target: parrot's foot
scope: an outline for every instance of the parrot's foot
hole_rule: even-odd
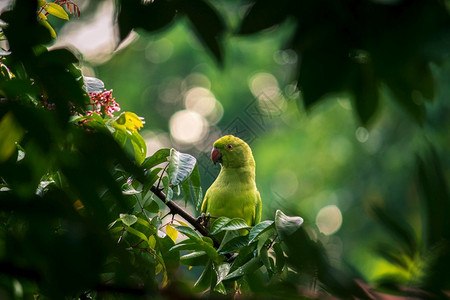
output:
[[[210,213],[207,213],[205,216],[205,213],[203,213],[197,218],[197,222],[203,226],[207,228],[209,228],[210,224]]]

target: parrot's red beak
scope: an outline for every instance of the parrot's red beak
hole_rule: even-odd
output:
[[[211,159],[215,165],[217,162],[221,163],[222,161],[222,153],[218,150],[215,148],[213,148],[211,154]]]

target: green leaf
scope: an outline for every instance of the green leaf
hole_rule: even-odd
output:
[[[261,261],[260,257],[254,257],[249,261],[242,266],[237,268],[236,270],[226,276],[223,280],[237,279],[245,275],[248,275],[252,273],[261,267],[263,264]]]
[[[251,243],[256,239],[262,234],[275,227],[274,222],[275,221],[270,220],[265,220],[255,225],[250,231],[248,236],[249,240],[249,243]]]
[[[227,293],[226,289],[223,283],[221,282],[219,283],[214,287],[214,291],[215,291],[223,295],[226,295]]]
[[[212,266],[212,262],[210,259],[209,261],[204,269],[202,273],[194,285],[196,289],[201,291],[205,290],[211,286],[213,274]]]
[[[199,243],[188,239],[179,243],[178,243],[171,248],[170,251],[181,251],[185,250],[194,251],[202,251],[206,253],[203,249],[203,248]]]
[[[48,29],[52,38],[56,38],[57,36],[56,32],[55,31],[51,25],[45,20],[41,19],[40,21],[39,19],[39,23],[43,25],[44,27]]]
[[[260,251],[259,255],[261,259],[261,260],[269,273],[269,276],[272,272],[273,274],[273,269],[274,269],[269,259],[268,252],[268,248],[266,247],[262,247]]]
[[[142,136],[141,136],[137,130],[134,130],[130,136],[131,141],[133,146],[136,162],[140,165],[144,162],[146,156],[147,148],[145,141]]]
[[[185,203],[185,207],[186,206],[190,198],[190,184],[189,180],[183,180],[185,181],[181,182],[181,186],[183,193]]]
[[[134,28],[140,28],[150,32],[161,29],[169,25],[176,15],[176,10],[173,1],[163,0],[145,1],[145,3],[140,0],[120,0],[120,8],[118,16],[119,33],[120,41],[123,41]]]
[[[232,239],[223,245],[220,249],[219,253],[222,254],[234,252],[236,252],[249,244],[249,239],[248,235],[244,236],[239,236]]]
[[[118,142],[117,143],[123,147],[125,146],[128,137],[127,134],[123,131],[119,130],[115,130],[113,134],[114,139]],[[104,126],[104,122],[102,120],[101,124],[100,122],[97,122],[97,124],[100,124],[102,128]],[[91,121],[87,124],[90,126],[94,125],[95,127],[95,123],[93,124],[92,124],[93,122]],[[101,117],[94,113],[92,116]]]
[[[214,262],[214,267],[216,274],[217,279],[216,286],[220,284],[222,281],[228,274],[231,268],[231,266],[230,264],[225,262],[225,263],[220,264],[216,265]]]
[[[152,201],[143,208],[152,213],[158,213],[160,209],[158,204],[156,201]]]
[[[163,169],[159,168],[155,168],[149,172],[147,170],[145,173],[145,179],[143,182],[143,196],[147,195],[147,194],[152,187],[155,182],[160,178],[159,176],[159,172]]]
[[[175,243],[178,236],[178,232],[175,228],[174,229],[172,225],[168,224],[166,227],[166,232],[169,237],[170,237]]]
[[[17,148],[16,143],[20,142],[25,132],[20,125],[16,120],[12,112],[9,112],[3,116],[0,121],[0,163],[5,161],[12,156]]]
[[[275,243],[273,246],[276,256],[276,271],[277,273],[281,273],[285,265],[285,261],[286,261],[283,250],[280,243]]]
[[[201,184],[200,174],[197,166],[196,164],[189,178],[191,183],[191,186],[194,197],[194,204],[196,207],[196,209],[199,209],[203,199],[203,194]]]
[[[211,225],[210,232],[212,235],[216,234],[222,231],[232,230],[247,229],[251,227],[242,219],[238,218],[236,218],[231,219],[224,217],[220,217]]]
[[[273,10],[273,1],[269,0],[261,0],[255,2],[247,12],[243,20],[242,20],[238,34],[244,35],[245,34],[253,34],[262,30],[264,30],[281,23],[289,16],[289,9],[290,0],[283,0],[277,1],[277,8]]]
[[[169,165],[167,171],[168,177],[169,175],[170,183],[174,186],[179,184],[190,176],[196,164],[196,159],[192,156],[188,154],[179,152],[172,148],[170,151]]]
[[[130,226],[137,222],[137,218],[138,219],[135,215],[125,214],[120,214],[120,218],[125,225]]]
[[[300,228],[300,227],[303,223],[303,219],[302,218],[297,216],[293,216],[293,217],[285,215],[281,210],[277,210],[275,216],[275,227],[279,235],[281,240],[282,240],[291,235]]]
[[[141,232],[137,230],[132,227],[128,226],[126,229],[126,231],[138,237],[147,242],[148,245],[149,243],[146,235]]]
[[[179,252],[175,251],[170,251],[171,248],[175,245],[172,239],[167,235],[163,238],[157,237],[156,239],[156,243],[161,254],[164,260],[165,265],[167,269],[175,270],[179,267],[180,257]]]
[[[197,251],[199,252],[194,252],[184,255],[180,257],[180,262],[185,265],[190,266],[197,266],[206,265],[209,260],[209,256],[203,251]]]
[[[46,7],[45,5],[45,9],[48,13],[61,19],[68,20],[69,20],[69,17],[66,11],[59,5],[55,3],[48,3]]]
[[[162,177],[162,181],[164,189],[164,193],[166,194],[166,202],[172,200],[173,198],[173,191],[171,187],[170,188],[169,179],[167,176],[163,176],[165,177]]]
[[[202,0],[191,0],[187,1],[180,1],[180,5],[179,9],[186,14],[195,31],[196,35],[203,44],[214,56],[220,65],[223,61],[222,46],[221,39],[225,31],[225,24],[219,13],[208,3]]]
[[[157,165],[168,161],[168,159],[167,159],[170,155],[170,149],[167,149],[163,148],[165,149],[160,149],[157,151],[151,156],[145,159],[142,165],[142,167],[146,169],[146,170],[150,170],[152,168]]]
[[[181,233],[185,235],[191,239],[195,241],[202,241],[201,237],[197,234],[198,233],[191,228],[186,226],[177,226],[176,229]]]

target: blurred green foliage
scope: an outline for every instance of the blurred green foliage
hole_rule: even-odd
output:
[[[123,1],[117,1],[119,37],[122,42],[134,28],[140,36],[100,66],[82,62],[113,90],[124,111],[136,111],[148,121],[140,133],[116,125],[126,125],[125,114],[113,119],[96,117],[81,128],[71,115],[85,112],[89,98],[83,87],[79,60],[69,50],[45,48],[52,41],[50,32],[36,20],[37,2],[17,0],[14,11],[2,13],[1,19],[9,25],[3,28],[11,54],[2,56],[0,119],[0,298],[113,298],[197,298],[202,291],[213,297],[237,291],[250,298],[320,298],[328,294],[341,298],[371,296],[381,298],[391,294],[423,298],[448,296],[450,280],[446,267],[450,262],[448,213],[450,200],[447,182],[450,168],[448,130],[450,64],[448,60],[449,14],[442,1],[280,1],[275,10],[271,1]],[[233,232],[240,229],[238,220],[219,220],[214,233],[230,232],[218,250],[212,236],[201,236],[191,228],[194,221],[169,216],[174,207],[164,205],[164,200],[179,199],[194,218],[201,195],[218,172],[206,158],[213,139],[222,133],[237,133],[251,144],[257,164],[257,182],[264,204],[265,221],[250,229],[248,237],[233,237]],[[178,141],[172,124],[177,111],[203,112],[194,106],[188,106],[187,93],[198,86],[212,92],[217,118],[203,115],[205,133],[193,142]],[[286,217],[281,211],[305,218],[301,229],[297,218]],[[90,2],[88,19],[98,3]],[[165,149],[174,146],[191,154]],[[186,173],[175,172],[180,163]]]

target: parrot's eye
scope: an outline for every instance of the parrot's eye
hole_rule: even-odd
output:
[[[233,149],[233,145],[232,144],[228,144],[227,146],[226,144],[226,148],[229,152],[230,151]]]

